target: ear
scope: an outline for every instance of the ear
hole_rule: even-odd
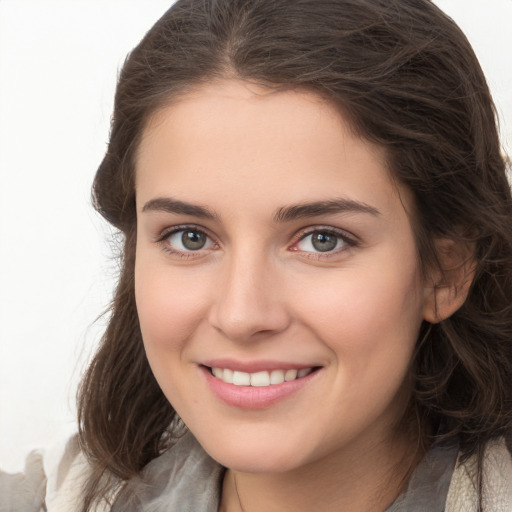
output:
[[[437,323],[451,316],[462,306],[466,299],[473,281],[475,272],[474,245],[449,239],[438,239],[434,241],[439,265],[437,269],[431,269],[425,285],[425,294],[423,318],[430,323]]]

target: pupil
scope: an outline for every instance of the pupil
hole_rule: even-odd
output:
[[[206,240],[206,234],[194,231],[184,231],[182,235],[182,242],[184,247],[190,250],[198,250],[204,247]]]
[[[338,241],[336,236],[330,235],[326,233],[314,233],[312,237],[312,244],[314,248],[318,251],[322,252],[326,252],[332,250],[336,247]]]

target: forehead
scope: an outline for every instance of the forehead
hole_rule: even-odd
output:
[[[290,203],[324,199],[328,196],[346,197],[369,203],[376,200],[381,208],[394,209],[400,194],[400,206],[407,193],[394,182],[388,169],[385,150],[357,136],[338,108],[317,94],[298,90],[277,91],[243,81],[227,80],[200,87],[181,97],[152,116],[145,129],[136,159],[137,204],[157,196],[178,194],[182,199],[216,203],[226,207],[243,208],[253,199],[273,209],[279,200]]]

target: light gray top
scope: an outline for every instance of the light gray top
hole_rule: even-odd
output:
[[[454,466],[457,449],[456,444],[432,448],[415,470],[404,493],[385,512],[479,512],[478,468],[482,466],[482,477],[481,486],[484,509],[488,512],[512,512],[512,457],[504,438],[496,438],[486,444],[484,455],[480,461],[476,455]],[[130,481],[127,488],[113,508],[108,500],[104,500],[95,508],[96,512],[217,512],[225,469],[210,458],[198,444],[191,434],[182,437],[174,447],[150,463],[142,472],[140,476]],[[74,512],[79,510],[83,502],[82,489],[91,469],[89,462],[81,450],[77,437],[73,436],[60,450],[46,452],[44,457],[40,452],[33,452],[28,456],[24,473],[10,474],[0,471],[0,512]]]
[[[111,512],[218,512],[223,477],[225,469],[211,458],[207,454],[190,433],[181,438],[170,450],[148,464],[139,477],[131,480],[113,507]],[[451,477],[457,458],[458,446],[453,443],[445,446],[437,446],[431,449],[415,470],[406,489],[385,512],[444,512]]]

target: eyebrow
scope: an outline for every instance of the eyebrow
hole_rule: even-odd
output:
[[[361,213],[368,214],[379,217],[380,213],[378,209],[365,203],[347,199],[341,198],[332,200],[312,202],[283,207],[278,210],[274,217],[274,221],[279,223],[284,222],[288,222],[296,219],[313,217],[321,215],[341,213]]]
[[[341,213],[361,213],[379,216],[380,212],[376,208],[365,203],[347,199],[342,198],[330,200],[310,202],[282,207],[278,209],[274,216],[274,222],[279,223],[283,223],[298,219],[313,217],[321,215]],[[142,209],[143,212],[150,211],[157,211],[175,214],[183,214],[206,219],[214,220],[219,218],[217,214],[206,207],[182,201],[168,197],[152,199],[145,203]]]
[[[166,197],[164,198],[157,198],[150,200],[143,205],[142,212],[153,211],[157,211],[176,214],[183,214],[211,220],[217,219],[218,217],[214,212],[205,207]]]

